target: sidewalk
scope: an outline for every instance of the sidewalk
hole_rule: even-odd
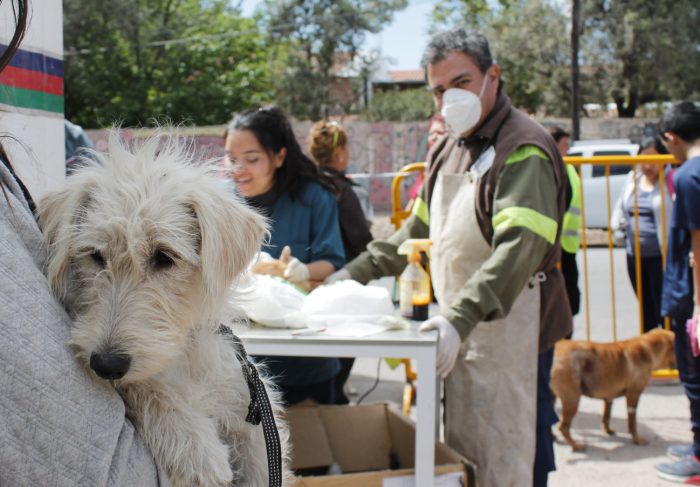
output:
[[[641,398],[637,413],[638,431],[649,441],[649,445],[639,446],[633,444],[628,433],[626,406],[624,398],[617,399],[613,405],[611,427],[618,432],[615,436],[608,436],[601,428],[603,401],[583,397],[581,401],[579,411],[573,421],[572,434],[577,440],[586,442],[588,446],[586,452],[575,453],[561,439],[554,445],[558,470],[550,475],[549,487],[618,487],[623,486],[646,487],[668,487],[674,484],[656,477],[654,464],[670,461],[665,455],[666,448],[672,443],[689,443],[691,439],[688,402],[681,386],[676,384],[649,385]],[[380,384],[363,402],[390,401],[400,408],[403,389],[403,367],[392,370],[382,361],[380,368]],[[359,394],[350,399],[355,401],[375,383],[377,359],[357,359],[350,382]]]

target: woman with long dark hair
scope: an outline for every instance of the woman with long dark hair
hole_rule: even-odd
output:
[[[284,276],[291,282],[321,281],[345,264],[345,255],[339,226],[335,187],[331,179],[320,170],[318,166],[303,153],[295,137],[290,123],[278,107],[266,107],[237,114],[229,124],[225,144],[225,166],[229,171],[237,193],[244,197],[247,202],[269,218],[271,237],[261,249],[278,259],[284,247],[289,245],[292,257]],[[334,379],[340,368],[337,358],[263,357],[283,394],[286,402],[290,405],[308,398],[324,404],[334,404]]]

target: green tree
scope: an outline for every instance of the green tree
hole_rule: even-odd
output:
[[[438,0],[433,7],[432,20],[430,31],[434,33],[440,31],[455,27],[483,28],[489,25],[495,13],[500,10],[508,10],[513,0],[499,0],[495,2],[487,0]]]
[[[644,103],[698,97],[700,93],[700,33],[697,26],[700,19],[700,4],[695,0],[661,0],[653,2],[648,0],[585,0],[583,4],[584,44],[585,65],[598,74],[603,83],[604,92],[616,103],[620,117],[633,117],[637,108]]]
[[[317,120],[330,113],[342,111],[345,100],[331,92],[333,69],[339,64],[347,65],[352,62],[364,40],[366,33],[378,33],[384,24],[390,21],[395,11],[405,8],[408,0],[266,0],[262,12],[262,25],[280,49],[277,53],[279,72],[276,76],[276,99],[287,111],[299,118]]]
[[[401,122],[416,121],[426,121],[435,113],[435,106],[431,95],[426,89],[416,88],[418,89],[397,90],[375,93],[362,117],[368,121],[397,121]]]
[[[265,37],[258,33],[254,20],[241,18],[237,10],[231,8],[227,0],[131,0],[116,2],[104,2],[100,0],[64,0],[64,20],[66,116],[87,127],[105,126],[120,120],[125,126],[144,125],[157,118],[199,124],[216,124],[226,122],[233,111],[269,101],[273,87],[269,75],[269,46]]]
[[[567,29],[568,21],[565,15],[546,0],[518,0],[509,3],[509,7],[496,12],[485,30],[485,35],[489,38],[493,55],[501,67],[501,74],[507,92],[515,106],[530,113],[541,112],[551,115],[562,116],[570,113],[571,84],[570,79],[570,44]]]

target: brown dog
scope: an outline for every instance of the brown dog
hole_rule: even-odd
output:
[[[556,344],[550,383],[551,391],[562,401],[562,417],[558,428],[569,445],[576,451],[585,450],[585,444],[575,442],[570,435],[570,425],[577,411],[581,395],[604,400],[604,409],[602,421],[603,429],[610,435],[615,433],[609,425],[612,402],[615,397],[626,396],[628,415],[628,428],[635,444],[647,444],[646,440],[638,435],[636,425],[636,410],[639,398],[648,383],[652,370],[675,367],[674,334],[668,330],[654,329],[637,338],[611,343],[595,343],[583,341],[561,340]]]

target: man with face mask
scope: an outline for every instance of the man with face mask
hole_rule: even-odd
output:
[[[405,258],[396,254],[397,246],[407,238],[430,238],[433,243],[431,250],[431,275],[441,314],[422,323],[420,330],[439,330],[438,373],[445,377],[445,431],[448,444],[477,463],[478,484],[485,487],[545,485],[548,471],[554,469],[550,427],[551,415],[537,415],[537,392],[546,398],[549,368],[538,364],[538,350],[542,360],[551,360],[552,345],[571,330],[571,317],[562,275],[558,269],[560,223],[565,210],[564,166],[556,145],[545,129],[514,108],[502,90],[499,66],[493,63],[486,38],[476,32],[457,29],[433,36],[424,52],[422,64],[426,71],[427,82],[450,133],[433,146],[428,156],[429,166],[422,194],[402,228],[386,240],[369,243],[368,250],[330,277],[329,281],[350,278],[363,282],[385,275],[398,275],[405,265]],[[535,439],[537,423],[546,437]],[[535,444],[542,440],[535,467]]]

